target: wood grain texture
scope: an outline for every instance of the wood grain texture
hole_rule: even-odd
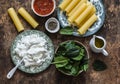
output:
[[[105,57],[101,54],[96,54],[92,52],[91,51],[88,44],[92,36],[84,38],[82,38],[71,36],[64,36],[57,33],[55,34],[51,34],[46,31],[44,27],[44,24],[46,20],[50,17],[56,17],[56,10],[51,16],[44,18],[42,18],[37,16],[32,12],[31,7],[31,0],[0,0],[0,84],[120,84],[120,0],[103,0],[104,2],[105,7],[106,11],[106,17],[105,22],[103,26],[96,34],[97,35],[103,36],[107,41],[107,46],[106,48],[109,53],[109,57]],[[56,48],[59,43],[68,40],[77,40],[83,43],[88,48],[90,55],[89,65],[89,69],[85,74],[85,72],[76,77],[67,76],[57,71],[54,65],[52,65],[46,70],[41,73],[33,75],[27,74],[22,72],[18,70],[16,72],[12,79],[8,80],[6,77],[7,74],[10,69],[14,67],[14,65],[11,60],[10,55],[10,47],[12,42],[18,34],[19,34],[15,28],[15,27],[7,12],[7,10],[9,7],[13,7],[17,10],[16,11],[21,7],[25,7],[25,8],[40,24],[38,28],[35,30],[39,30],[45,32],[52,40]],[[105,71],[99,72],[94,71],[92,65],[92,64],[95,59],[99,59],[104,61],[107,65],[109,67]],[[22,22],[25,28],[25,30],[32,29],[33,29],[19,14],[20,19]]]

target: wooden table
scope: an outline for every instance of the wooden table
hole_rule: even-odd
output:
[[[51,34],[46,31],[44,27],[44,24],[45,22],[48,18],[53,16],[56,17],[56,12],[50,16],[46,18],[42,18],[37,16],[32,12],[31,7],[31,0],[0,0],[0,84],[120,84],[120,0],[104,0],[104,4],[106,9],[106,17],[105,22],[103,26],[96,34],[97,35],[103,36],[107,41],[107,46],[106,48],[109,53],[109,55],[110,56],[106,57],[101,54],[96,54],[92,52],[91,51],[88,44],[92,36],[84,38],[77,37],[71,36],[64,36],[57,33],[55,34]],[[33,75],[27,74],[22,72],[18,70],[16,72],[12,79],[8,80],[6,77],[6,76],[10,69],[14,67],[14,65],[11,60],[10,55],[10,47],[12,42],[19,33],[16,31],[15,26],[14,26],[12,21],[8,15],[7,10],[9,7],[13,7],[17,10],[16,11],[21,7],[25,7],[27,10],[40,24],[38,28],[35,30],[39,30],[44,32],[53,40],[55,47],[61,42],[68,40],[77,40],[83,43],[88,48],[90,55],[90,59],[89,68],[87,72],[85,74],[85,72],[76,77],[67,76],[63,74],[62,74],[58,71],[56,69],[54,65],[51,65],[48,69],[43,72]],[[98,72],[93,70],[92,64],[95,59],[99,59],[104,61],[107,64],[108,68],[104,71]],[[20,19],[22,22],[25,28],[25,30],[33,29],[19,14]]]

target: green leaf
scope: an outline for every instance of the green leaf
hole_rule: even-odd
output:
[[[66,42],[66,44],[64,46],[67,51],[71,49],[75,48],[75,46],[76,46],[74,41],[68,41],[70,42]]]
[[[76,48],[74,48],[70,49],[70,50],[66,52],[66,56],[73,57],[75,57],[79,55],[80,50]]]
[[[76,76],[79,71],[79,66],[74,66],[71,68],[71,72],[70,73],[75,76],[75,74]]]
[[[81,65],[80,68],[81,70],[86,71],[87,71],[88,67],[88,64],[83,64],[85,65]]]
[[[70,75],[71,74],[75,76],[79,74],[78,73],[80,69],[79,64],[80,66],[80,61],[76,61],[73,65],[71,69]]]
[[[67,64],[65,67],[65,69],[70,70],[71,70],[72,66],[71,64]]]
[[[64,56],[66,52],[66,49],[62,46],[61,45],[58,49],[57,54],[56,52],[56,56],[62,56],[60,55]]]
[[[95,60],[93,64],[93,66],[94,70],[98,71],[102,71],[108,68],[107,67],[107,66],[103,61],[99,60]]]
[[[55,57],[54,60],[53,64],[55,64],[56,68],[63,67],[67,65],[69,60],[69,59],[62,56],[58,56],[60,57]]]
[[[71,27],[64,27],[66,28],[62,28],[60,31],[60,34],[67,35],[72,35],[74,31],[75,30]]]
[[[78,56],[71,58],[76,61],[80,61],[83,57],[83,55],[79,54]]]
[[[66,50],[65,54],[66,52],[65,56],[67,57],[67,56],[71,57],[79,55],[80,47],[76,45],[74,41],[68,41],[70,42],[65,42],[60,45],[60,47],[64,47],[65,48],[62,48]],[[61,54],[63,55],[62,52]],[[62,49],[61,51],[63,51]]]
[[[86,65],[83,65],[83,70],[86,71],[87,71],[88,67],[88,64],[84,64]]]
[[[83,57],[84,55],[85,57],[85,53],[84,52],[86,51],[82,48],[83,49],[79,48],[80,50],[79,55],[75,56],[77,57],[72,57],[73,60],[80,61]]]
[[[85,55],[81,60],[81,64],[82,66],[86,64],[88,64],[88,59]]]

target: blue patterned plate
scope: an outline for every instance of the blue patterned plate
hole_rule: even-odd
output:
[[[75,29],[73,33],[73,37],[74,36],[86,37],[92,35],[98,31],[102,26],[104,22],[105,18],[105,11],[104,6],[102,0],[88,0],[91,2],[95,5],[96,9],[96,14],[98,18],[98,20],[92,25],[94,26],[91,26],[87,32],[83,35],[80,35],[77,31],[78,28],[73,28]],[[68,23],[67,18],[64,12],[60,12],[62,11],[58,8],[57,13],[58,18],[60,23],[63,28],[67,26],[71,26],[72,25]],[[64,0],[59,0],[59,4],[60,3]]]
[[[44,63],[42,65],[34,66],[25,67],[23,62],[22,64],[21,62],[21,65],[17,68],[24,72],[34,74],[34,73],[38,73],[44,70],[51,64],[54,54],[54,46],[50,38],[44,33],[40,31],[34,30],[28,30],[26,31],[25,31],[18,35],[13,42],[11,48],[11,56],[12,60],[15,65],[19,63],[22,58],[20,58],[16,53],[15,55],[15,50],[17,43],[21,41],[21,39],[32,34],[34,34],[40,37],[42,37],[48,42],[46,44],[48,48],[47,50],[50,51],[50,57],[45,59]]]

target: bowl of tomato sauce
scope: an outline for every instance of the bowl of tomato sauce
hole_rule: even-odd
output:
[[[51,15],[54,11],[56,6],[56,4],[55,0],[32,0],[32,2],[31,6],[34,13],[39,16],[44,17]]]

